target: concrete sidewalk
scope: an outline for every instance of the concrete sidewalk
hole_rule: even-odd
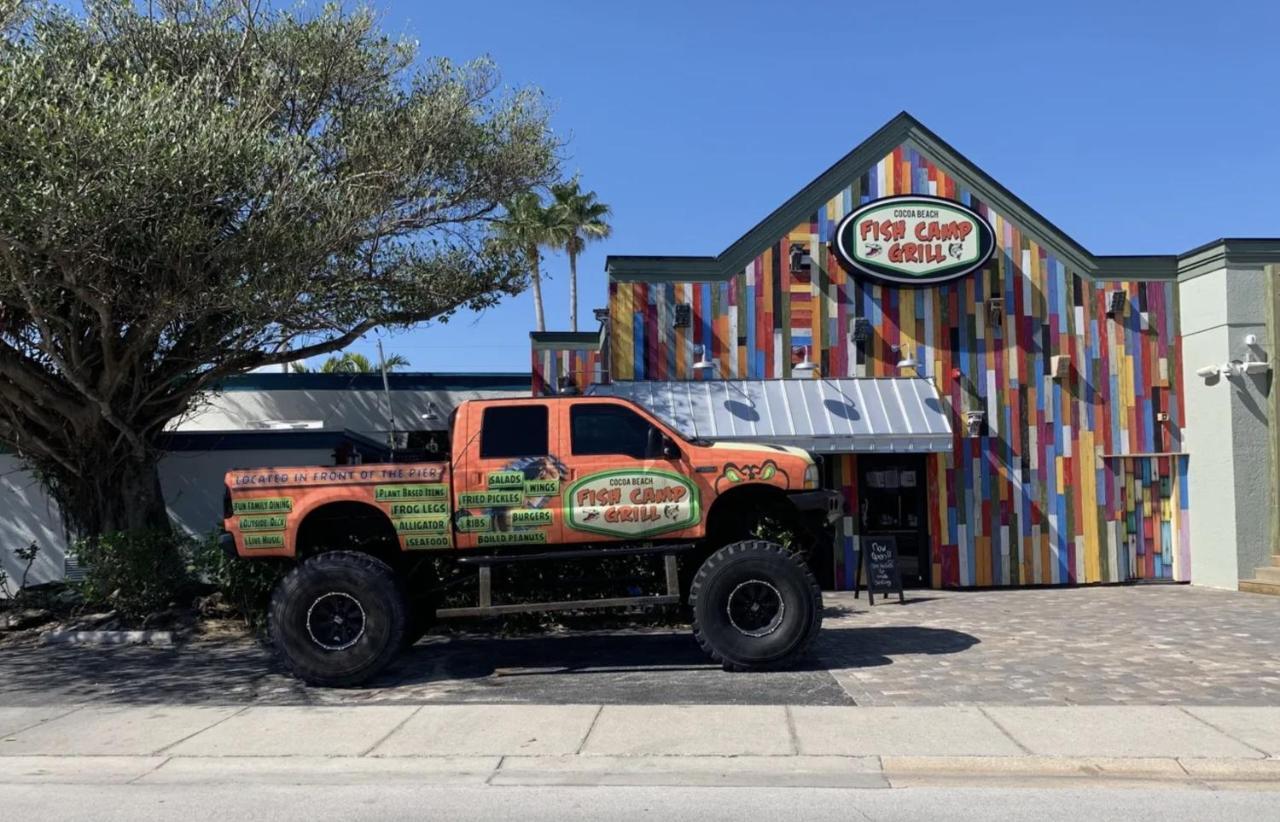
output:
[[[122,783],[241,782],[278,783],[404,782],[512,785],[597,784],[887,787],[903,785],[1041,780],[1192,783],[1280,789],[1280,708],[1166,706],[996,707],[888,707],[489,705],[302,707],[131,706],[0,708],[0,782]]]

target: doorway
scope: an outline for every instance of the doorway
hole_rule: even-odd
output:
[[[854,515],[858,518],[859,532],[863,537],[894,536],[898,547],[900,571],[904,587],[928,587],[930,583],[929,543],[927,525],[927,490],[925,457],[921,455],[884,455],[860,454],[857,459],[859,511]]]

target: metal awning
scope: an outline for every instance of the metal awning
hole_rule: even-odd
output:
[[[588,393],[621,397],[637,402],[686,436],[718,440],[757,442],[798,446],[817,453],[900,453],[951,452],[953,437],[948,415],[932,382],[921,378],[824,379],[677,381],[634,381],[592,386]]]

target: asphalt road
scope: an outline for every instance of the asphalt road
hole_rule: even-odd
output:
[[[1028,820],[1034,822],[1124,820],[1128,822],[1218,819],[1246,822],[1276,819],[1276,793],[1163,787],[1154,789],[932,788],[875,789],[612,787],[427,787],[399,785],[227,785],[103,786],[45,785],[0,785],[0,806],[9,820],[80,820],[133,822],[178,819],[188,822],[234,819],[242,822],[327,819],[360,820],[474,820],[519,819],[523,822],[567,822],[598,819],[708,822],[750,819],[754,822],[848,820]]]

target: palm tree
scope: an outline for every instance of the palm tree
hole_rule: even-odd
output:
[[[561,215],[555,209],[544,207],[541,196],[537,192],[530,191],[518,195],[505,204],[506,215],[500,222],[500,228],[507,241],[524,250],[529,259],[537,331],[545,331],[545,322],[541,288],[541,248],[546,247],[558,247],[561,243],[561,230],[556,224]]]
[[[553,201],[552,208],[560,213],[555,221],[561,237],[561,245],[569,256],[570,272],[569,292],[570,302],[570,331],[577,331],[577,292],[576,259],[589,241],[607,238],[611,233],[612,227],[606,220],[611,214],[610,206],[599,201],[594,191],[581,192],[579,177],[551,186]]]
[[[340,355],[333,355],[326,359],[319,369],[319,373],[378,373],[381,369],[364,355],[356,352],[345,352]],[[401,355],[394,354],[386,358],[385,363],[387,371],[391,371],[399,367],[409,366],[409,361]],[[290,367],[294,373],[311,373],[311,369],[302,363],[295,363]]]

